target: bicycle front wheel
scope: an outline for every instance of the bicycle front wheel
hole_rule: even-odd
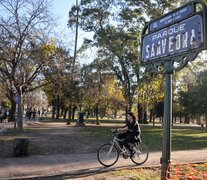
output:
[[[146,145],[142,143],[136,143],[134,149],[135,147],[135,157],[132,159],[131,159],[136,165],[140,165],[146,162],[148,158],[149,154],[149,151]]]
[[[118,160],[119,156],[119,152],[117,148],[113,145],[108,143],[109,144],[105,144],[100,147],[97,154],[98,161],[104,166],[107,167],[114,165]]]

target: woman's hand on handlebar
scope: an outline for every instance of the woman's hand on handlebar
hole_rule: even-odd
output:
[[[117,131],[117,129],[111,129],[112,134],[113,133],[116,133]]]
[[[119,128],[118,127],[117,132],[119,132],[123,133],[128,131],[128,127],[123,127],[125,128]]]
[[[114,133],[119,132],[117,133],[121,132],[125,132],[125,129],[121,128],[116,128],[118,129],[111,129],[112,133]]]

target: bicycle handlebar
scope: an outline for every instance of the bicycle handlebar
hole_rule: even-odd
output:
[[[111,129],[111,131],[114,135],[117,131],[118,133],[117,129]]]

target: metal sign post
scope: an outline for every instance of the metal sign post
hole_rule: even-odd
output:
[[[161,179],[164,180],[171,177],[170,176],[171,144],[171,134],[172,112],[172,75],[174,71],[180,70],[186,66],[189,61],[193,61],[197,56],[199,52],[207,48],[207,28],[206,24],[207,20],[206,9],[206,5],[200,0],[195,0],[183,6],[178,8],[171,12],[155,20],[148,23],[144,28],[142,33],[141,48],[141,55],[140,57],[142,65],[146,67],[146,70],[155,72],[159,72],[164,74],[166,79],[165,82],[164,115],[163,130],[163,147],[161,161]]]
[[[171,132],[172,114],[172,75],[173,71],[171,61],[169,60],[170,61],[166,61],[164,65],[165,82],[165,90],[164,109],[164,114],[163,133],[163,147],[161,161],[162,166],[161,169],[161,179],[165,179],[165,178],[168,174],[166,173],[170,172],[169,163],[170,163],[171,155]]]

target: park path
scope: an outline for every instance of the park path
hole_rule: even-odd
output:
[[[0,123],[0,135],[4,133],[8,128],[13,128],[14,127],[14,123],[12,122],[6,123],[2,122],[4,123]]]
[[[0,123],[0,135],[4,133],[7,129],[11,129],[14,128],[14,122],[5,122],[7,123],[2,122],[4,123]],[[37,120],[29,120],[31,121],[27,120],[24,119],[23,121],[23,125],[25,126],[30,125],[36,123],[40,122]]]
[[[38,177],[45,177],[59,175],[63,175],[71,176],[83,174],[88,174],[96,172],[103,172],[112,170],[116,169],[133,168],[137,167],[132,163],[130,159],[125,160],[121,156],[116,164],[112,167],[108,168],[104,168],[97,160],[96,153],[90,154],[69,154],[47,155],[33,155],[25,157],[19,158],[9,157],[11,158],[4,158],[0,159],[0,180],[11,179],[16,179]],[[187,151],[176,151],[172,152],[171,156],[173,162],[178,162],[182,163],[186,162],[207,162],[207,150],[191,150]],[[161,152],[151,152],[148,161],[143,165],[138,167],[155,166],[159,166],[160,162]]]

